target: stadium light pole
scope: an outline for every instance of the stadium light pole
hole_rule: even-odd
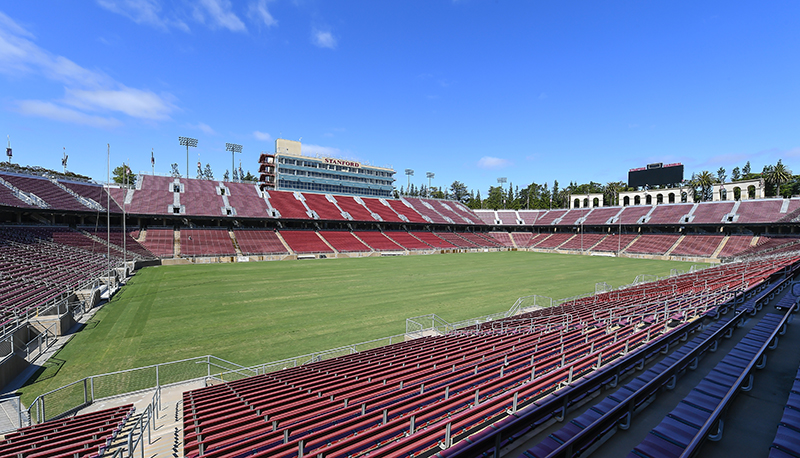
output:
[[[407,195],[409,193],[410,183],[410,177],[413,176],[414,176],[414,170],[412,169],[405,169],[405,174],[408,178],[408,182],[406,190]]]
[[[189,147],[197,147],[198,140],[194,138],[186,137],[179,136],[179,144],[186,147],[187,152],[186,171],[186,178],[189,178],[190,174],[189,169]]]
[[[505,209],[505,197],[503,193],[502,183],[503,184],[507,182],[507,177],[500,177],[498,178],[497,179],[497,183],[498,183],[501,190],[501,198],[503,206],[503,209]]]
[[[436,175],[432,172],[426,172],[426,177],[427,177],[429,181],[428,192],[430,196],[431,190],[431,181],[435,176]]]
[[[232,176],[235,165],[235,153],[241,153],[242,151],[242,145],[231,143],[226,143],[226,151],[231,151],[232,155],[232,159],[231,178],[232,180]],[[240,180],[241,182],[241,177]]]

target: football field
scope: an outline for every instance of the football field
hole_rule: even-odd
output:
[[[372,258],[149,267],[140,270],[118,294],[23,388],[23,401],[26,405],[37,395],[91,375],[210,354],[241,365],[253,365],[405,332],[405,318],[433,313],[450,322],[508,310],[518,297],[536,294],[556,299],[593,292],[595,283],[603,281],[615,287],[631,283],[638,274],[668,275],[671,269],[689,270],[691,263],[527,252],[494,252]]]

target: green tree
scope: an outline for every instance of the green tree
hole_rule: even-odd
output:
[[[241,169],[239,171],[239,175],[242,181],[248,181],[252,182],[257,181],[257,177],[254,175],[248,170],[246,174],[243,175]]]
[[[480,190],[478,190],[475,197],[472,202],[473,202],[473,206],[469,207],[471,208],[476,209],[482,209],[483,207],[483,201],[480,194]]]
[[[130,169],[127,165],[123,164],[123,165],[116,167],[112,172],[113,181],[116,183],[122,184],[126,183],[130,185],[135,185],[136,181],[136,175],[132,173]],[[127,181],[125,180],[127,175]]]
[[[743,176],[746,177],[751,174],[751,166],[749,161],[747,161],[746,165],[743,167],[742,172]]]
[[[495,210],[503,208],[504,192],[503,188],[500,186],[490,186],[488,196],[484,203],[486,208]]]
[[[465,184],[459,181],[455,181],[450,185],[449,192],[449,198],[463,203],[467,202],[469,197],[469,193]]]
[[[210,164],[207,163],[203,172],[203,178],[207,180],[212,180],[214,179],[212,170]]]
[[[230,177],[229,169],[228,171],[227,168],[223,176],[223,181],[228,182]]]
[[[741,173],[739,167],[734,167],[732,170],[732,181],[737,181],[740,179],[741,175]]]
[[[171,163],[171,176],[174,177],[180,178],[181,176],[180,172],[179,171],[178,165],[177,163],[173,163],[172,165]]]
[[[620,181],[618,182],[610,182],[605,185],[603,189],[604,201],[607,206],[619,205],[618,198],[618,193],[626,188],[625,183]]]
[[[720,183],[725,183],[727,177],[725,168],[721,167],[720,167],[717,172],[717,178]]]
[[[792,179],[792,172],[783,164],[780,158],[775,166],[765,166],[763,175],[766,182],[774,186],[775,191],[774,192],[775,195],[782,195],[781,185],[788,182]]]
[[[714,184],[716,180],[712,173],[708,171],[702,171],[699,173],[693,175],[690,181],[690,185],[695,188],[695,201],[707,201],[712,199],[713,184]]]

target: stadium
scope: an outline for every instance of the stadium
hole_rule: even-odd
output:
[[[457,201],[405,197],[394,199],[266,189],[261,184],[139,174],[135,186],[112,185],[2,170],[0,178],[2,248],[4,433],[0,456],[376,457],[559,456],[795,456],[798,434],[794,387],[800,348],[792,322],[800,292],[796,283],[800,246],[800,199],[766,199],[542,210],[472,210]],[[521,282],[545,270],[560,280]],[[758,418],[759,431],[742,434],[753,427],[741,417]]]

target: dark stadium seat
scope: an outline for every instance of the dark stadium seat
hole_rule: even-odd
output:
[[[0,443],[0,458],[16,458],[20,456],[33,458],[42,457],[58,457],[62,456],[89,457],[101,455],[119,433],[134,411],[132,404],[58,420],[52,420],[39,424],[22,428],[6,435]]]

